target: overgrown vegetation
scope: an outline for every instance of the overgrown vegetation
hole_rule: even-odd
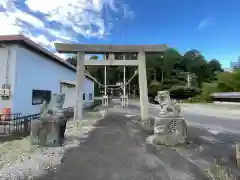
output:
[[[182,55],[176,50],[171,48],[163,53],[147,54],[146,59],[148,87],[148,93],[151,98],[156,95],[157,91],[162,90],[168,90],[175,99],[187,99],[192,98],[189,100],[193,102],[196,101],[207,102],[211,101],[211,94],[215,92],[219,92],[240,91],[240,71],[228,72],[224,72],[218,60],[214,59],[207,61],[201,53],[197,50],[191,50]],[[123,81],[123,67],[107,67],[107,84],[115,84]],[[104,83],[104,67],[91,66],[86,69],[102,83]],[[127,90],[128,94],[138,96],[138,78],[135,78],[130,84]],[[127,80],[131,77],[137,67],[127,67],[126,72]],[[76,66],[76,60],[74,57],[67,60],[67,61]],[[96,95],[100,95],[100,88],[96,85],[95,91]],[[99,56],[93,56],[90,58],[97,60]],[[128,59],[133,57],[129,55]]]

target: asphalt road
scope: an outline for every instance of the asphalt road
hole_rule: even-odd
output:
[[[216,131],[228,132],[233,133],[239,133],[240,135],[240,112],[238,117],[234,118],[230,117],[232,115],[228,113],[224,116],[220,116],[218,113],[219,110],[215,110],[213,106],[211,115],[207,110],[204,114],[204,109],[201,113],[203,114],[197,114],[199,113],[193,110],[184,111],[184,108],[182,114],[188,123],[188,125],[199,127],[206,128],[216,129]],[[158,113],[158,109],[157,107],[149,106],[149,113],[152,115],[157,115]],[[139,113],[140,109],[138,105],[129,105],[129,108],[134,112]],[[227,111],[226,108],[225,111]]]
[[[217,117],[204,115],[199,115],[187,113],[186,113],[183,115],[190,125],[196,126],[200,125],[207,128],[208,127],[217,129],[220,131],[230,132],[235,133],[240,133],[240,120],[237,120],[229,118],[224,117],[224,118]]]

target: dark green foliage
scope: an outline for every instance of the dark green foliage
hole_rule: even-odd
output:
[[[223,70],[220,63],[214,59],[208,62],[205,59],[198,50],[191,50],[182,55],[176,50],[172,48],[170,48],[163,53],[150,53],[146,55],[147,76],[148,86],[148,92],[149,96],[155,96],[158,90],[170,90],[172,95],[176,98],[187,98],[195,96],[200,93],[199,88],[201,88],[204,83],[209,83],[218,79],[220,80],[218,85],[224,92],[235,89],[228,84],[224,79],[228,78],[227,75],[222,75],[221,73]],[[123,82],[123,67],[108,67],[107,70],[107,84],[116,84],[116,82]],[[91,66],[93,67],[87,67],[87,70],[103,84],[104,78],[104,67]],[[139,92],[134,90],[134,86],[138,88],[138,78],[135,78],[127,89],[129,95],[134,94],[134,92]],[[128,80],[133,74],[137,67],[126,67],[126,79]],[[66,60],[75,66],[76,66],[76,57],[70,58]],[[191,87],[188,87],[187,75],[191,74],[191,78],[189,81]],[[98,87],[95,87],[95,91],[96,95],[100,94],[100,91]],[[91,59],[97,60],[99,56],[92,56]],[[135,58],[130,53],[129,58]],[[239,85],[237,89],[240,89]]]
[[[171,97],[175,99],[186,99],[190,97],[193,97],[200,94],[200,89],[195,87],[179,86],[175,86],[170,89],[169,90]]]

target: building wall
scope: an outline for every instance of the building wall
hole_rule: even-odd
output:
[[[17,112],[22,112],[23,114],[27,114],[38,113],[41,105],[32,105],[32,89],[45,90],[50,90],[56,93],[60,93],[60,81],[63,80],[71,80],[71,81],[75,80],[76,74],[77,73],[72,70],[62,66],[42,55],[25,48],[19,45],[16,51],[16,61],[15,88],[16,90],[14,94],[13,99],[12,111]],[[93,82],[85,78],[84,91],[88,93],[94,90],[92,87]],[[92,103],[92,99],[91,102],[84,102],[87,103]]]
[[[15,74],[16,56],[16,45],[7,45],[6,47],[2,48],[0,48],[0,87],[1,89],[3,84],[7,84],[11,85],[11,90],[13,94],[14,92],[14,82]],[[8,100],[2,100],[1,96],[0,99],[0,114],[3,108],[10,108],[12,104],[11,103],[11,98]]]
[[[61,89],[61,93],[65,93],[66,94],[65,105],[63,106],[72,107],[75,105],[76,100],[75,96],[76,92],[75,83],[74,84],[70,83],[72,84],[68,84],[72,86],[73,87],[68,87],[63,83]],[[94,83],[91,81],[87,79],[85,79],[84,88],[85,97],[84,102],[85,107],[91,106],[94,100]],[[87,89],[91,89],[93,91],[87,91]],[[90,93],[92,94],[90,99]]]

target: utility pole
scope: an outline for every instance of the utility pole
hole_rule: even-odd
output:
[[[187,74],[187,86],[190,87],[191,87],[191,74]]]
[[[180,72],[180,74],[186,75],[187,86],[190,87],[191,87],[191,83],[192,79],[196,77],[197,76],[193,73],[187,72]]]
[[[190,87],[192,86],[192,82],[193,78],[194,78],[198,77],[193,73],[188,73],[187,76],[187,86]]]

